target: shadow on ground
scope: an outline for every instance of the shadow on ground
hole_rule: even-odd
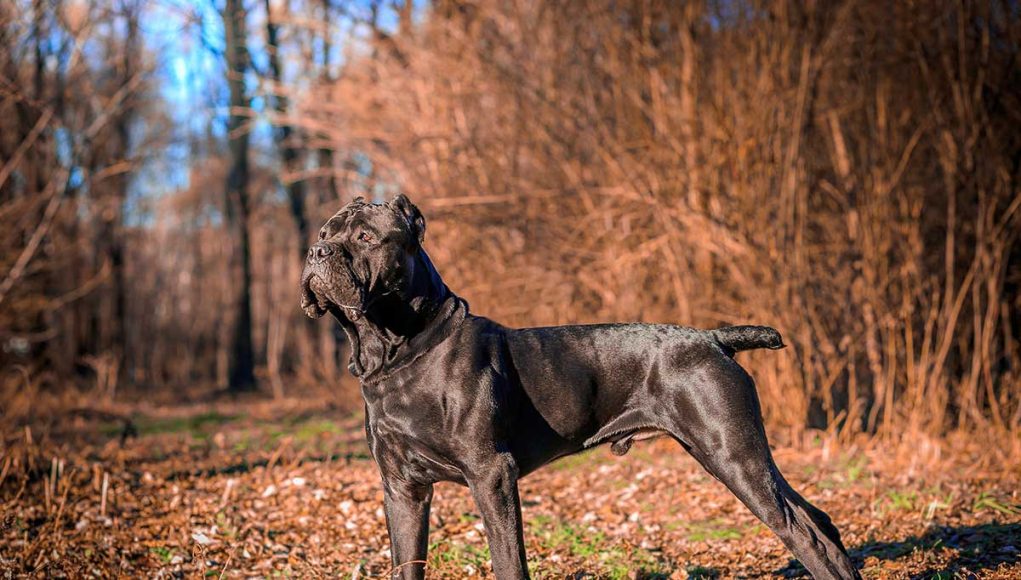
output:
[[[848,551],[857,566],[862,567],[870,557],[885,561],[899,560],[916,552],[939,552],[948,554],[939,563],[909,577],[913,579],[953,578],[960,574],[974,574],[983,570],[994,569],[1004,564],[1011,565],[1021,561],[1021,523],[1010,523],[1006,524],[991,523],[982,525],[953,527],[936,525],[931,527],[921,536],[913,536],[900,541],[882,542],[868,542]],[[808,577],[807,571],[795,560],[772,574],[786,577]]]

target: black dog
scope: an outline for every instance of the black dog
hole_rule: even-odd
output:
[[[311,318],[331,312],[345,328],[352,345],[350,369],[360,380],[366,407],[366,431],[370,450],[381,471],[395,574],[411,579],[424,577],[432,483],[449,480],[469,487],[482,515],[497,578],[527,578],[517,479],[554,460],[606,442],[618,456],[626,453],[634,440],[662,434],[674,438],[775,532],[816,578],[859,578],[829,517],[797,494],[783,478],[770,456],[753,379],[731,358],[739,350],[783,347],[780,335],[769,327],[741,326],[707,331],[668,325],[620,324],[511,329],[469,313],[467,303],[448,290],[422,247],[425,219],[407,197],[400,195],[387,204],[368,204],[359,198],[342,209],[324,225],[308,256],[302,279],[302,306]]]

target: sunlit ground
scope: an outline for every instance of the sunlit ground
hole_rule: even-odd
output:
[[[5,435],[0,492],[3,507],[0,568],[36,576],[221,577],[383,577],[391,569],[377,472],[365,448],[360,418],[292,401],[287,403],[223,404],[97,416],[86,412],[33,428],[8,429]],[[523,480],[521,487],[530,563],[535,577],[690,578],[797,576],[803,573],[777,539],[677,446],[666,440],[638,445],[623,459],[602,449],[565,459]],[[944,443],[939,451],[895,452],[878,445],[839,449],[819,442],[800,450],[776,449],[777,462],[794,486],[833,517],[864,576],[875,578],[1021,577],[1021,471],[983,461],[982,448]],[[484,534],[467,491],[457,486],[440,483],[433,505],[429,577],[452,578],[491,574]]]

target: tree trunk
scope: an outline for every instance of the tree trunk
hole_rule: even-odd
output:
[[[277,130],[277,144],[280,149],[285,176],[290,176],[284,186],[286,190],[292,215],[295,222],[298,238],[298,251],[300,256],[304,256],[307,246],[310,242],[308,221],[305,215],[305,183],[303,179],[295,179],[294,175],[298,168],[300,156],[299,148],[295,146],[296,135],[292,125],[284,121],[288,113],[289,98],[283,93],[282,72],[279,55],[279,27],[274,19],[270,0],[265,0],[266,24],[270,70],[272,76],[274,97],[274,108],[280,121]]]
[[[245,10],[241,0],[227,0],[223,16],[226,39],[226,56],[230,103],[228,130],[230,165],[226,187],[226,201],[228,220],[236,231],[237,249],[234,257],[240,261],[240,275],[235,319],[231,340],[228,385],[231,392],[253,391],[256,386],[254,372],[254,355],[252,339],[252,325],[251,288],[252,283],[249,229],[249,135],[247,129],[242,127],[245,119],[243,112],[249,108],[249,100],[246,92],[244,76],[247,70],[249,57],[246,42],[246,27]]]
[[[340,191],[334,170],[334,152],[332,148],[325,147],[318,150],[318,165],[321,175],[324,175],[325,182],[318,193],[320,202],[324,199],[324,191],[329,202],[334,203],[340,200]],[[324,83],[330,83],[334,80],[331,71],[332,64],[331,60],[332,46],[329,33],[325,32],[322,37],[323,47],[323,59],[320,80]],[[331,20],[331,0],[323,0],[323,8],[324,12],[323,19],[325,23],[324,30],[329,31]]]
[[[113,386],[119,381],[119,369],[125,368],[126,344],[126,295],[124,210],[129,184],[129,173],[123,171],[115,178],[111,192],[110,215],[106,218],[108,259],[111,267],[112,303],[112,318],[108,335],[109,343],[103,346],[114,357]],[[133,81],[134,74],[138,74],[135,60],[138,48],[140,1],[131,3],[124,3],[127,30],[123,48],[123,85],[128,87]],[[131,155],[130,130],[134,116],[133,103],[126,102],[116,118],[115,125],[117,140],[116,149],[108,163],[117,163],[129,159]]]

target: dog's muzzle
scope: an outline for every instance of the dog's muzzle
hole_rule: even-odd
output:
[[[363,316],[365,300],[364,291],[356,281],[352,273],[342,264],[337,261],[340,257],[330,245],[322,241],[313,245],[307,253],[306,265],[301,278],[301,308],[311,318],[318,318],[330,311],[332,307],[343,311],[348,319],[357,320]]]
[[[311,246],[308,251],[306,260],[309,265],[318,265],[324,261],[327,257],[331,256],[334,252],[333,248],[328,243],[320,241]]]

